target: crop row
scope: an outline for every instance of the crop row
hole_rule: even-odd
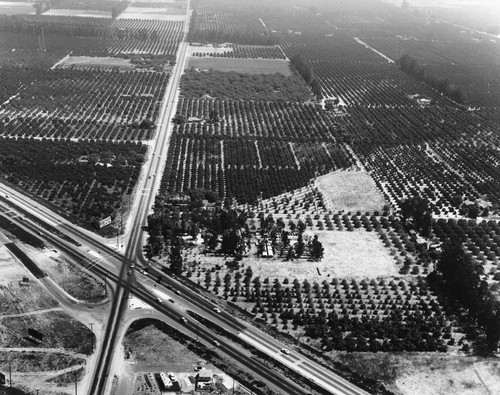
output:
[[[115,126],[123,128],[153,129],[168,77],[166,73],[146,72],[89,71],[85,70],[55,69],[38,74],[30,83],[28,79],[14,96],[0,107],[0,126],[4,135],[18,135],[31,136],[92,138],[85,133],[97,133],[99,137],[116,139],[120,133]]]
[[[146,146],[133,143],[115,143],[84,140],[73,142],[66,140],[59,141],[1,138],[0,151],[0,169],[6,180],[50,202],[68,214],[73,215],[89,224],[108,215],[115,216],[122,203],[122,197],[131,194],[139,175],[146,151]]]
[[[485,65],[461,65],[442,64],[426,66],[426,69],[432,74],[444,77],[461,87],[466,94],[469,102],[470,107],[476,108],[479,107],[490,107],[494,109],[498,109],[500,102],[500,73],[497,66]]]
[[[68,51],[73,51],[73,55],[94,55],[129,53],[136,53],[174,56],[182,37],[184,22],[180,21],[168,21],[137,19],[122,19],[108,20],[100,18],[85,18],[58,16],[29,16],[29,18],[0,18],[0,32],[29,35],[32,41],[31,45],[38,45],[40,36],[43,29],[45,37],[46,48],[49,53],[54,50],[54,45],[64,45],[58,36],[71,40],[71,46],[67,43]],[[90,43],[75,38],[86,38]],[[92,42],[97,39],[98,45]]]
[[[314,71],[321,85],[324,97],[339,97],[348,106],[382,107],[391,106],[403,107],[412,106],[418,106],[417,100],[410,99],[408,95],[418,94],[433,100],[435,105],[444,105],[445,101],[429,88],[416,81],[399,70],[395,65],[387,63],[349,63],[345,62],[339,63],[321,61],[314,63]]]
[[[358,284],[357,280],[334,279],[330,282],[325,280],[321,283],[295,280],[290,285],[286,278],[282,284],[277,278],[272,282],[267,278],[253,277],[251,269],[222,275],[209,271],[203,272],[192,266],[187,273],[188,277],[221,296],[250,310],[257,318],[285,332],[292,330],[301,333],[307,337],[321,339],[327,349],[368,351],[387,350],[427,351],[446,350],[446,344],[453,345],[459,333],[448,321],[436,296],[432,294],[423,280],[362,280]]]
[[[174,131],[169,149],[168,159],[162,183],[162,191],[179,192],[192,189],[203,188],[214,190],[222,195],[235,196],[239,202],[255,201],[261,192],[264,197],[269,197],[301,186],[314,176],[316,169],[331,171],[341,167],[347,167],[353,162],[344,147],[333,143],[284,142],[277,140],[266,141],[250,139],[213,138],[209,136],[198,136],[194,135],[187,137]]]
[[[268,102],[230,100],[186,99],[181,98],[178,107],[178,113],[186,117],[197,117],[201,119],[208,118],[211,110],[216,111],[220,120],[217,124],[201,123],[185,123],[177,127],[178,133],[184,134],[197,133],[233,137],[275,138],[290,139],[300,141],[336,141],[332,134],[337,134],[334,122],[335,117],[330,113],[322,111],[320,107],[315,105],[298,103]]]
[[[306,85],[298,76],[294,75],[286,76],[279,73],[273,74],[251,74],[232,72],[221,72],[217,71],[205,72],[193,71],[187,70],[182,77],[180,87],[181,87],[182,97],[192,99],[200,99],[207,95],[215,99],[227,99],[251,101],[263,101],[302,102],[311,98],[311,95]]]
[[[282,51],[279,46],[259,46],[237,45],[233,45],[232,47],[224,52],[211,53],[203,52],[198,52],[194,51],[192,56],[199,57],[204,57],[208,56],[213,57],[236,58],[257,59],[257,58],[272,59],[286,59],[286,57]]]
[[[109,26],[112,33],[112,43],[108,49],[111,54],[127,53],[164,55],[175,55],[179,44],[182,38],[184,22],[180,21],[171,21],[123,19],[117,19]]]
[[[408,196],[421,196],[428,199],[435,214],[459,214],[462,202],[462,198],[474,201],[482,197],[495,204],[500,203],[500,189],[493,176],[497,176],[497,164],[500,159],[496,151],[484,148],[486,155],[482,156],[481,148],[469,146],[462,149],[459,145],[451,147],[443,147],[439,145],[426,144],[425,146],[414,145],[410,146],[397,146],[386,148],[378,147],[371,149],[367,147],[365,165],[370,171],[379,188],[384,192],[386,199],[396,206]],[[475,164],[480,171],[473,171]],[[472,174],[466,175],[470,169]]]
[[[433,223],[433,232],[443,243],[447,240],[456,238],[462,242],[467,252],[474,256],[477,262],[484,265],[489,261],[495,265],[498,265],[498,257],[500,254],[500,224],[493,220],[484,220],[480,221],[461,219],[457,220],[453,219],[439,219]],[[496,272],[497,268],[493,267],[492,273]]]

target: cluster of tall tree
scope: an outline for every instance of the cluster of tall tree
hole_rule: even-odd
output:
[[[412,219],[415,227],[424,237],[428,237],[431,231],[431,227],[432,213],[427,200],[421,198],[417,196],[416,197],[408,198],[404,200],[401,204],[401,212],[403,225],[406,226],[408,220]]]
[[[439,93],[444,95],[451,99],[457,103],[464,105],[468,104],[468,100],[466,92],[462,88],[455,85],[446,78],[433,75],[429,73],[424,66],[419,64],[416,58],[412,57],[407,54],[403,54],[398,61],[400,69],[418,80],[423,82],[435,90]]]
[[[487,282],[480,277],[484,270],[481,264],[473,261],[470,256],[465,253],[461,242],[458,238],[454,238],[445,244],[444,243],[441,256],[435,271],[429,274],[428,278],[431,285],[436,286],[439,290],[444,290],[448,297],[467,310],[468,316],[484,329],[486,336],[486,345],[490,351],[496,351],[500,337],[500,306],[493,298],[489,289]]]
[[[215,249],[218,245],[218,237],[222,235],[221,252],[230,255],[238,256],[242,254],[244,249],[244,236],[247,213],[231,208],[229,202],[220,202],[215,194],[210,191],[200,189],[187,192],[188,202],[183,201],[182,206],[174,204],[168,196],[159,196],[155,199],[154,212],[148,218],[146,229],[149,235],[148,241],[145,247],[146,256],[149,258],[160,255],[168,250],[172,271],[179,272],[179,253],[180,244],[179,236],[188,234],[195,237],[201,227],[206,231],[208,247]],[[216,204],[208,209],[203,204],[203,200]]]
[[[309,86],[312,90],[313,94],[319,98],[322,96],[322,92],[320,84],[316,78],[313,67],[300,55],[298,54],[290,58],[291,63],[300,75]]]

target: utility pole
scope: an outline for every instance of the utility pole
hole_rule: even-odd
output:
[[[75,389],[75,395],[77,395],[77,373],[75,370],[73,373],[74,377]]]
[[[94,350],[94,338],[93,327],[93,323],[89,323],[90,325],[92,334],[91,335],[91,343],[92,345],[91,350],[91,354]]]

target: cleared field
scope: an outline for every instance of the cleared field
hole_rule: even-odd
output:
[[[141,364],[166,364],[165,368],[169,370],[192,370],[193,363],[200,358],[177,341],[151,324],[142,328],[138,329],[132,327],[128,329],[123,342],[125,350],[129,352],[134,363]]]
[[[317,181],[317,185],[325,197],[325,202],[330,202],[332,210],[338,211],[342,210],[347,211],[370,211],[381,210],[386,203],[370,175],[364,172],[339,171],[334,173],[319,177]]]
[[[315,281],[320,283],[324,280],[335,278],[370,278],[398,276],[398,269],[395,259],[389,254],[389,250],[385,248],[375,232],[367,232],[363,230],[356,230],[352,231],[307,231],[303,234],[306,239],[316,233],[324,248],[324,257],[321,261],[313,262],[302,259],[297,259],[293,261],[286,261],[280,258],[256,258],[253,249],[247,258],[243,258],[241,262],[244,267],[251,267],[254,274],[262,279],[268,278],[272,280],[277,278],[282,282],[286,277],[290,280],[297,279],[302,282],[306,279],[311,283]],[[186,256],[186,261],[201,261],[201,270],[209,271],[216,265],[224,266],[225,258],[212,256],[206,257],[194,250],[190,250]]]
[[[285,278],[292,279],[297,279],[302,282],[306,279],[311,282],[315,281],[320,282],[326,279],[337,278],[370,278],[398,276],[398,268],[393,257],[389,256],[389,252],[382,244],[376,233],[368,232],[360,229],[352,232],[344,231],[333,232],[329,231],[320,231],[314,232],[324,247],[324,258],[318,262],[309,262],[301,259],[290,262],[286,262],[281,259],[250,258],[243,263],[251,266],[255,275],[263,279],[267,277],[271,279],[277,278],[282,282]]]
[[[245,59],[223,58],[190,58],[187,63],[187,69],[193,68],[201,70],[209,70],[211,69],[219,71],[234,71],[242,73],[259,74],[268,74],[281,73],[285,75],[293,75],[288,62],[288,61],[277,59]]]
[[[67,56],[56,65],[63,68],[72,66],[81,67],[104,67],[115,68],[117,67],[123,70],[132,70],[133,66],[128,59],[115,58],[111,57],[99,57],[77,56]]]
[[[151,20],[174,21],[184,21],[186,16],[186,9],[167,9],[155,8],[133,7],[129,7],[122,13],[121,13],[118,19],[144,19]]]
[[[0,14],[5,14],[9,15],[16,14],[35,14],[34,3],[22,2],[6,2],[0,1]]]
[[[43,15],[58,16],[86,17],[89,18],[112,18],[111,12],[107,11],[97,10],[86,10],[64,9],[51,9],[43,13]]]

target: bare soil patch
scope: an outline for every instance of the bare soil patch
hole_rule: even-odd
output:
[[[86,360],[66,354],[56,353],[48,353],[25,351],[0,351],[0,371],[4,372],[9,370],[9,356],[10,358],[12,371],[21,373],[30,372],[54,371],[64,369],[76,365],[84,364]]]
[[[130,5],[126,10],[119,15],[118,19],[145,19],[150,20],[173,21],[184,21],[186,17],[187,10],[174,8],[171,9],[165,8],[132,7]]]
[[[114,68],[118,68],[124,70],[132,70],[134,67],[128,59],[117,58],[109,57],[100,57],[78,56],[68,56],[61,61],[58,66],[65,68],[73,66],[78,67],[95,67]]]
[[[356,171],[341,171],[318,177],[317,184],[324,196],[325,200],[332,210],[337,211],[354,212],[358,211],[365,212],[367,211],[372,212],[376,210],[381,210],[386,203],[382,195],[378,189],[370,175],[364,172]]]
[[[389,389],[397,394],[406,395],[482,395],[499,393],[500,383],[500,362],[494,358],[485,358],[462,355],[423,353],[407,353],[403,354],[381,353],[344,353],[332,352],[333,358],[347,364],[354,370],[369,377],[381,380],[389,385]],[[483,382],[479,381],[478,372]]]
[[[46,249],[40,251],[30,248],[27,255],[33,255],[32,259],[36,259],[36,261],[43,270],[60,286],[69,294],[77,299],[89,302],[98,302],[106,299],[105,289],[102,284],[102,279],[94,277],[87,272],[83,270],[81,266],[75,263],[69,261],[63,256],[55,250],[51,249]]]
[[[0,1],[0,14],[6,14],[10,15],[17,14],[35,14],[34,3],[24,2],[16,2]]]
[[[187,69],[195,68],[201,71],[211,69],[221,71],[234,71],[242,73],[259,74],[269,74],[280,73],[286,75],[292,75],[292,72],[289,66],[289,61],[278,59],[252,59],[230,58],[197,57],[192,57],[188,59],[187,65]]]
[[[305,259],[296,259],[292,261],[286,261],[282,258],[260,258],[255,256],[256,250],[254,246],[248,255],[239,264],[244,267],[251,267],[254,275],[259,276],[263,279],[267,278],[271,280],[276,278],[282,281],[286,278],[290,281],[297,279],[301,282],[306,279],[311,282],[321,282],[326,279],[339,278],[372,278],[398,276],[398,267],[395,259],[377,236],[377,233],[357,229],[353,231],[324,231],[306,232],[306,236],[318,235],[318,239],[324,246],[324,258],[319,261],[309,261]],[[203,248],[193,249],[186,251],[185,262],[196,262],[196,270],[206,271],[217,265],[225,268],[225,263],[232,258],[212,256],[206,256],[200,253]]]
[[[72,318],[64,312],[59,311],[51,312],[45,313],[19,316],[15,317],[0,318],[0,324],[5,328],[7,333],[4,339],[4,347],[14,348],[19,347],[32,347],[44,349],[62,349],[77,353],[81,353],[89,355],[92,349],[92,342],[93,334],[86,326]],[[28,337],[28,328],[34,329],[44,335],[40,342]]]
[[[43,15],[62,16],[84,17],[91,18],[112,18],[111,12],[107,11],[99,10],[87,10],[65,9],[51,9],[43,13]]]
[[[58,306],[58,302],[49,294],[22,264],[9,253],[5,246],[0,246],[0,314],[4,315],[9,314],[17,314],[51,308]],[[24,278],[29,278],[29,286],[22,286],[19,282]]]
[[[123,341],[126,355],[129,354],[129,361],[142,364],[164,364],[170,370],[182,370],[187,369],[192,370],[192,366],[199,358],[198,356],[153,325],[149,325],[139,330],[133,331],[129,330],[125,336]]]

